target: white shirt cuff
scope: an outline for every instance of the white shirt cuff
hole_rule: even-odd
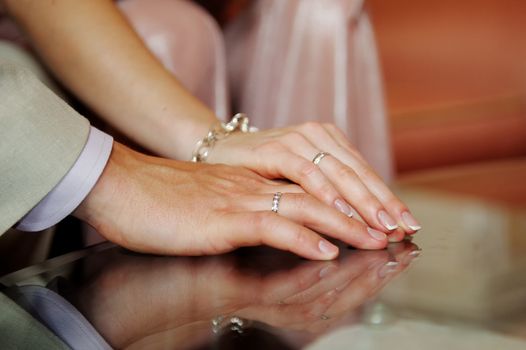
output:
[[[113,144],[113,138],[93,127],[91,127],[87,142],[79,157],[73,166],[57,185],[27,214],[22,218],[16,228],[25,231],[41,231],[56,224],[74,211],[89,193],[96,183],[103,171],[110,156]]]

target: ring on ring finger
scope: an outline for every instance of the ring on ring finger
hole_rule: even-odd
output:
[[[273,197],[272,206],[271,211],[275,213],[278,213],[279,209],[280,199],[281,201],[282,193],[280,192],[276,192]]]
[[[330,155],[330,153],[322,151],[315,155],[315,156],[312,161],[315,165],[318,165],[324,157]]]

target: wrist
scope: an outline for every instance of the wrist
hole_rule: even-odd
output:
[[[127,190],[127,186],[125,185],[126,177],[122,176],[134,161],[134,152],[115,141],[108,161],[100,177],[88,195],[81,203],[73,213],[74,216],[94,227],[98,232],[102,234],[107,238],[107,232],[115,231],[112,224],[115,213],[113,208],[123,192]]]
[[[197,115],[193,114],[191,118],[175,118],[172,116],[165,116],[164,121],[160,124],[157,132],[152,134],[152,143],[156,142],[162,144],[151,151],[162,157],[184,161],[190,160],[194,148],[197,142],[204,137],[212,125],[220,121],[211,112],[204,115]]]

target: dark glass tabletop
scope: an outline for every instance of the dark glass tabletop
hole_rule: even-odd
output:
[[[340,258],[331,262],[308,261],[287,253],[264,247],[244,249],[226,255],[210,257],[164,257],[136,254],[106,243],[58,257],[2,277],[0,281],[10,294],[29,285],[47,286],[69,302],[112,347],[145,349],[350,349],[444,349],[525,349],[526,345],[526,201],[524,181],[516,180],[517,173],[526,175],[526,163],[522,160],[513,167],[496,173],[490,167],[422,176],[401,182],[397,190],[425,227],[414,239],[390,245],[388,249],[379,251],[355,250],[340,244]],[[495,191],[491,186],[500,187],[501,191]]]

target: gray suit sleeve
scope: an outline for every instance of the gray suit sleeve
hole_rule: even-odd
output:
[[[0,235],[12,226],[38,203],[62,178],[74,164],[84,147],[89,133],[89,122],[70,107],[45,86],[28,70],[12,64],[0,63]]]

